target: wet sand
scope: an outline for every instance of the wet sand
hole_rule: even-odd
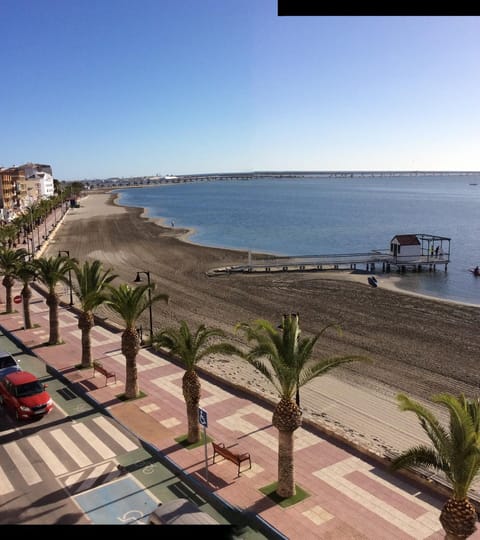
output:
[[[447,392],[477,396],[480,382],[479,358],[480,344],[480,307],[436,300],[395,290],[395,277],[378,274],[379,288],[368,286],[366,275],[329,271],[306,273],[234,274],[209,277],[205,274],[210,269],[247,261],[247,253],[199,246],[188,242],[188,231],[165,226],[159,221],[149,220],[142,209],[124,208],[116,205],[112,194],[94,192],[80,200],[80,208],[70,209],[43,254],[49,256],[66,249],[80,261],[98,259],[117,273],[122,281],[132,282],[137,271],[149,271],[158,291],[170,295],[169,303],[158,302],[153,309],[153,328],[176,326],[183,319],[194,329],[200,324],[222,328],[234,342],[240,343],[240,337],[234,333],[235,323],[263,318],[279,324],[283,313],[298,312],[303,334],[312,335],[331,323],[339,323],[343,331],[341,335],[330,329],[318,341],[314,353],[320,357],[353,354],[365,355],[372,359],[372,364],[356,363],[342,367],[311,382],[300,390],[304,417],[378,453],[387,448],[406,446],[410,429],[406,426],[402,438],[394,431],[397,423],[395,396],[400,390],[414,398],[426,400],[434,393]],[[213,358],[202,363],[204,368],[224,379],[274,399],[276,395],[258,372],[240,359]],[[371,405],[372,409],[349,425],[349,414],[355,416],[368,403],[381,403],[384,399],[386,406]],[[345,408],[350,395],[359,395],[360,402]],[[141,321],[145,332],[149,325],[147,312]],[[376,415],[382,420],[382,434],[378,433]],[[104,313],[111,320],[115,320],[110,312]],[[393,427],[390,434],[385,426]]]

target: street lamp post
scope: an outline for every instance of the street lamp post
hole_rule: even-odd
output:
[[[147,277],[147,281],[149,288],[148,287],[149,309],[149,322],[150,340],[150,344],[152,344],[153,336],[153,326],[152,307],[151,288],[150,271],[138,271],[134,282],[138,283],[142,281],[140,274],[145,274]]]
[[[69,282],[70,302],[70,306],[73,306],[74,302],[73,301],[72,279],[71,278],[71,271],[69,268],[68,272],[69,276]],[[69,256],[70,258],[70,254],[69,250],[60,250],[58,253],[59,256],[63,255],[61,254],[66,254],[68,258]]]

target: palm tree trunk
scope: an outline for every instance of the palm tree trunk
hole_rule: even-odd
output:
[[[46,302],[49,309],[50,335],[48,345],[55,345],[60,343],[59,329],[58,306],[58,298],[56,294],[48,294]]]
[[[198,413],[201,388],[200,379],[194,370],[187,370],[182,379],[182,390],[186,404],[186,408],[188,425],[188,434],[187,439],[190,444],[197,443],[200,439],[200,427],[198,419]]]
[[[24,325],[25,329],[31,329],[32,325],[30,311],[30,300],[32,293],[29,286],[25,285],[22,290],[22,299],[23,307],[24,321]]]
[[[126,356],[126,373],[125,396],[126,399],[133,399],[137,398],[139,393],[138,380],[137,366],[136,361],[136,355],[132,356]]]
[[[188,435],[187,437],[188,443],[192,444],[199,442],[200,438],[200,430],[198,418],[198,414],[199,406],[189,402],[187,405]]]
[[[126,360],[126,372],[125,395],[125,399],[133,399],[137,398],[139,393],[136,357],[140,349],[138,336],[135,329],[127,328],[122,335],[122,352]]]
[[[294,461],[293,459],[294,441],[294,431],[279,431],[278,446],[278,481],[277,494],[283,498],[288,498],[295,495]]]
[[[6,290],[6,313],[11,313],[13,312],[12,293],[12,284],[8,282],[5,286]]]
[[[78,326],[81,331],[82,354],[81,365],[82,368],[87,368],[92,367],[91,342],[91,329],[94,325],[94,318],[92,313],[88,312],[84,312],[80,314],[78,322]]]

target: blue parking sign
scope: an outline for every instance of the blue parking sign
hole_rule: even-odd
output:
[[[205,428],[208,427],[208,418],[207,411],[201,408],[199,408],[199,414],[198,412],[199,418],[199,424],[205,427]]]

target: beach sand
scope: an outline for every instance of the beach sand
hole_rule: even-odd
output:
[[[301,402],[305,419],[313,421],[376,453],[408,446],[416,419],[403,420],[395,401],[397,392],[404,392],[415,399],[426,400],[434,393],[447,392],[477,396],[480,379],[478,366],[480,346],[480,308],[403,293],[395,289],[395,277],[378,274],[379,288],[371,288],[367,282],[367,275],[328,271],[306,273],[234,274],[209,277],[205,274],[210,269],[247,261],[247,253],[199,246],[188,242],[188,231],[165,226],[145,216],[143,209],[124,208],[115,204],[113,194],[94,192],[79,200],[80,208],[70,209],[44,251],[44,256],[57,255],[59,250],[67,250],[80,261],[97,259],[116,272],[122,281],[133,282],[137,271],[148,271],[158,290],[169,295],[170,303],[158,302],[153,308],[154,329],[177,325],[183,319],[194,329],[200,324],[222,328],[235,343],[241,344],[241,337],[234,332],[234,324],[263,318],[279,325],[283,313],[299,312],[302,334],[311,336],[330,323],[338,323],[342,329],[341,335],[331,329],[321,336],[315,348],[315,356],[367,355],[373,362],[348,364],[312,381],[301,389]],[[238,359],[212,358],[200,364],[208,371],[224,379],[276,401],[276,394],[262,376],[245,362]],[[144,331],[148,330],[148,311],[141,320]],[[111,321],[117,322],[110,312],[101,312]]]

